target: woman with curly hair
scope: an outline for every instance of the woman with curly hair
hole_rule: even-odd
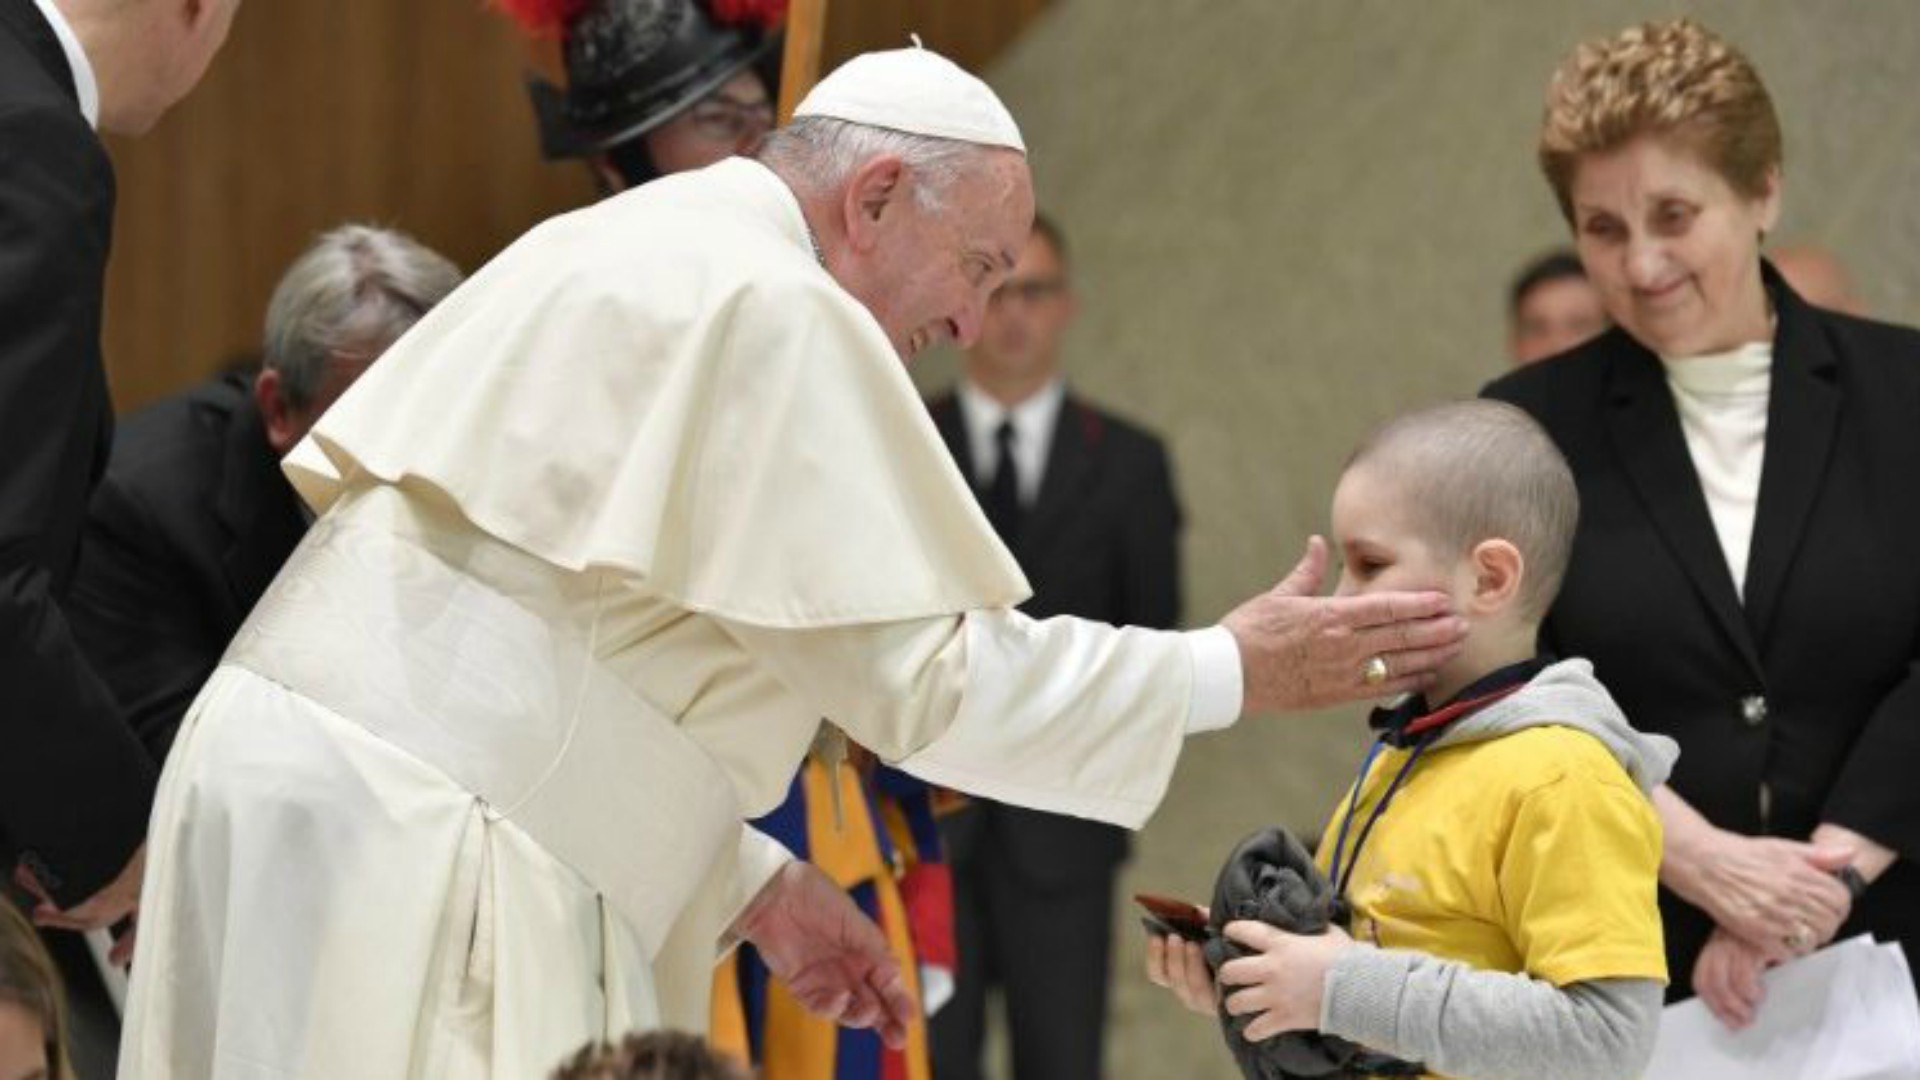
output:
[[[1770,97],[1749,59],[1694,21],[1651,22],[1578,46],[1551,80],[1538,158],[1615,327],[1587,343],[1492,383],[1485,392],[1527,408],[1554,437],[1575,472],[1583,510],[1566,583],[1542,630],[1543,647],[1588,659],[1637,727],[1677,738],[1683,751],[1670,782],[1654,792],[1665,833],[1661,896],[1673,998],[1697,992],[1724,1023],[1742,1027],[1756,1015],[1764,968],[1863,930],[1913,951],[1920,934],[1920,784],[1920,526],[1920,423],[1920,333],[1808,305],[1761,254],[1783,204],[1782,134]]]

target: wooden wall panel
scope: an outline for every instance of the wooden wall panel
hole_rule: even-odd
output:
[[[470,270],[538,219],[590,198],[592,187],[580,168],[541,162],[520,80],[527,49],[509,24],[473,0],[259,0],[242,6],[229,43],[198,90],[144,138],[111,141],[121,188],[107,299],[106,350],[118,406],[127,410],[198,379],[257,346],[267,298],[283,268],[317,233],[346,220],[362,220],[403,228]]]
[[[201,86],[144,138],[109,140],[121,187],[104,340],[117,405],[126,411],[197,381],[258,346],[267,298],[285,266],[318,232],[351,219],[403,228],[470,271],[540,219],[591,199],[593,188],[583,167],[542,162],[522,84],[523,70],[556,68],[553,45],[531,45],[481,0],[255,0],[242,6],[230,40]],[[976,71],[1013,37],[1046,0],[830,0],[824,66],[863,50],[904,44],[909,30]]]

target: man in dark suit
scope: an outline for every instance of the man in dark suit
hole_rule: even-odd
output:
[[[959,388],[931,404],[936,425],[1035,589],[1023,610],[1037,617],[1072,615],[1119,624],[1171,628],[1179,616],[1178,532],[1181,522],[1165,451],[1157,438],[1067,393],[1060,370],[1060,343],[1075,311],[1064,241],[1056,226],[1041,216],[1011,276],[992,298]],[[1026,1080],[1069,1080],[1100,1077],[1115,878],[1129,848],[1125,831],[1108,825],[977,800],[945,821],[956,896],[956,935],[960,960],[955,999],[933,1018],[934,1074],[940,1080],[978,1077],[988,989],[998,984],[1004,995],[1016,1076]]]
[[[154,766],[120,720],[112,698],[75,643],[63,606],[89,493],[105,460],[112,414],[99,347],[100,309],[115,197],[113,170],[94,127],[134,135],[147,129],[196,82],[224,38],[238,0],[0,0],[0,687],[0,867],[37,896],[36,918],[45,925],[98,929],[127,916],[138,899],[142,843],[154,781]]]
[[[390,344],[459,283],[454,265],[400,232],[349,224],[320,237],[286,272],[270,302],[263,365],[258,375],[231,372],[139,412],[125,422],[115,440],[108,468],[89,509],[81,561],[68,606],[77,637],[155,761],[162,761],[184,713],[251,609],[303,535],[308,521],[278,461]]]

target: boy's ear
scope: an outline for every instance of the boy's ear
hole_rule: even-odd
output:
[[[1489,614],[1506,609],[1516,600],[1525,573],[1524,558],[1515,545],[1505,539],[1488,539],[1476,545],[1470,554],[1475,576],[1475,584],[1470,603],[1479,612]]]

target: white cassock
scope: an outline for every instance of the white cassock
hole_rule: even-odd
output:
[[[703,1030],[712,968],[728,924],[789,854],[741,822],[777,806],[823,716],[886,759],[928,780],[1010,802],[1138,826],[1159,802],[1185,733],[1226,724],[1239,709],[1239,657],[1226,632],[1163,633],[1015,614],[1027,584],[985,522],[878,324],[816,264],[797,202],[759,163],[735,161],[659,182],[541,225],[429,314],[337,404],[287,462],[297,486],[322,516],[259,605],[189,713],[167,764],[151,825],[141,928],[120,1063],[125,1077],[535,1077],[587,1040],[655,1026]]]

